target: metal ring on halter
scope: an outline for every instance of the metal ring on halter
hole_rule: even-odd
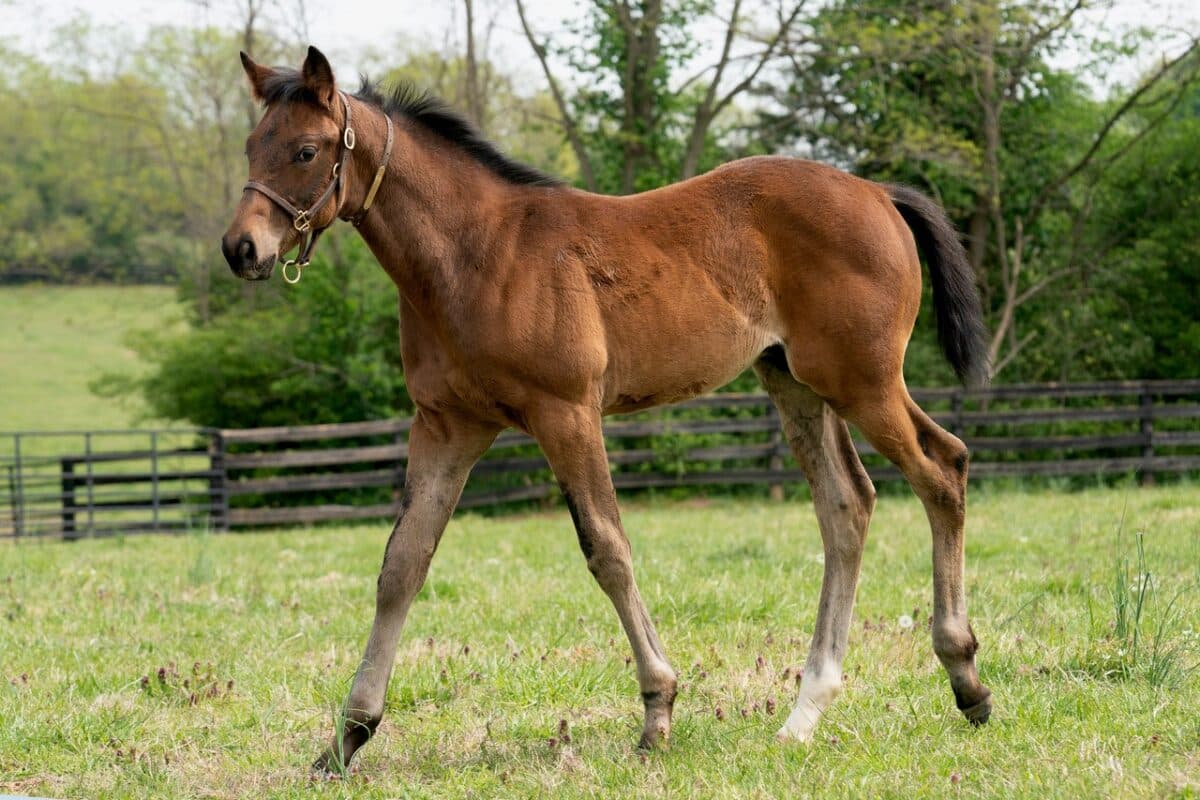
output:
[[[307,263],[301,263],[294,259],[290,259],[283,262],[281,271],[283,279],[289,284],[293,285],[298,283],[302,276],[302,271],[303,267],[307,266]],[[290,278],[289,274],[289,268],[295,268],[295,276]]]

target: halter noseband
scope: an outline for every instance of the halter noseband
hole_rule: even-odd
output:
[[[352,124],[352,115],[350,103],[344,92],[339,91],[345,114],[345,123],[340,141],[341,153],[339,160],[334,166],[330,183],[309,209],[300,209],[280,194],[261,182],[250,180],[244,186],[244,190],[257,191],[271,200],[293,217],[292,223],[295,230],[305,236],[303,245],[296,259],[288,259],[283,262],[282,272],[284,280],[290,284],[299,283],[303,269],[311,263],[312,252],[319,237],[330,226],[314,229],[312,221],[337,192],[339,207],[344,203],[347,182],[346,165],[356,144],[356,134]],[[346,218],[357,227],[371,208],[389,162],[393,144],[393,124],[389,114],[385,114],[387,136],[384,154],[361,208],[357,213]],[[295,268],[294,277],[289,275],[289,268]]]

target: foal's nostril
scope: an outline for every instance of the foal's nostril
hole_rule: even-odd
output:
[[[248,235],[244,235],[235,240],[228,237],[222,239],[222,252],[226,260],[235,274],[243,275],[257,266],[257,249],[252,239]]]
[[[243,269],[249,269],[255,266],[257,262],[255,244],[247,237],[243,237],[239,243],[237,253],[242,265]]]

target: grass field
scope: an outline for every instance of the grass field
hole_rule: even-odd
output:
[[[772,736],[790,707],[813,619],[821,569],[818,535],[808,505],[744,501],[631,504],[626,513],[642,588],[682,683],[671,748],[644,758],[635,752],[641,708],[626,644],[611,608],[585,569],[565,512],[492,519],[466,514],[453,521],[400,645],[385,721],[347,782],[311,783],[308,765],[326,739],[368,631],[376,570],[388,527],[381,525],[256,534],[9,545],[0,551],[0,791],[63,797],[919,797],[1196,797],[1200,792],[1200,691],[1194,667],[1200,654],[1200,512],[1195,485],[1063,492],[976,491],[969,521],[969,589],[983,678],[997,695],[992,725],[974,731],[960,718],[927,638],[930,593],[928,532],[917,502],[906,497],[883,497],[873,524],[847,663],[847,686],[810,747],[778,745]],[[1137,579],[1137,532],[1143,532],[1149,581]],[[1139,596],[1144,597],[1135,651],[1131,627]],[[906,614],[918,621],[910,631],[898,622]]]
[[[0,430],[127,428],[138,414],[139,406],[95,397],[88,389],[89,382],[108,371],[134,371],[137,367],[136,355],[124,344],[128,331],[177,323],[181,317],[172,288],[131,286],[71,287],[28,286],[0,288]]]

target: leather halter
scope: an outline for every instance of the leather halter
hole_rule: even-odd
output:
[[[328,229],[329,225],[314,229],[313,220],[337,192],[339,209],[344,203],[347,182],[346,165],[356,144],[356,134],[352,124],[352,115],[350,103],[344,92],[339,91],[345,114],[345,123],[340,141],[341,154],[339,160],[334,166],[329,184],[309,209],[300,209],[286,198],[263,183],[251,180],[244,185],[244,190],[257,191],[278,205],[293,218],[292,222],[294,229],[306,238],[296,258],[283,261],[282,273],[284,280],[290,284],[299,283],[303,269],[309,265],[318,238]],[[356,226],[362,222],[371,208],[389,163],[394,139],[393,123],[389,115],[385,113],[387,136],[383,157],[360,210],[346,219]],[[291,268],[295,269],[294,278],[288,274]]]

